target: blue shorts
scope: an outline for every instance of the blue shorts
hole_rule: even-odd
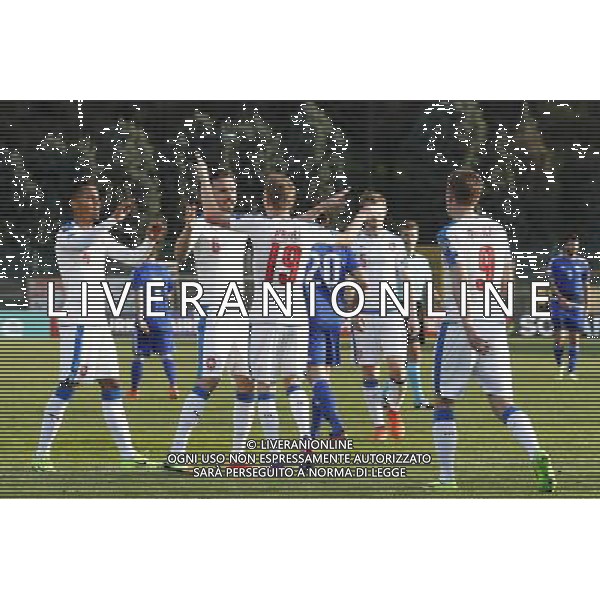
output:
[[[147,357],[153,354],[165,355],[174,353],[174,333],[172,328],[160,328],[150,327],[148,333],[144,333],[139,327],[136,327],[135,340],[135,345],[134,350],[136,355]]]
[[[550,300],[550,312],[553,329],[557,331],[564,330],[579,332],[583,333],[586,331],[587,323],[584,305],[574,305],[566,307],[559,304],[558,300],[554,298]]]
[[[309,350],[308,354],[309,358],[308,366],[337,366],[341,364],[340,347],[340,329],[323,329],[319,327],[311,325],[309,331]]]

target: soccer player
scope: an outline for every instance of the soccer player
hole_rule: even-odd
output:
[[[192,432],[199,423],[209,398],[225,374],[232,375],[236,388],[233,422],[233,453],[243,452],[251,428],[255,410],[254,388],[249,369],[249,319],[236,314],[229,314],[218,317],[217,312],[230,283],[235,283],[242,289],[245,280],[244,267],[247,239],[247,234],[233,226],[235,219],[232,212],[237,200],[237,189],[234,177],[225,171],[219,172],[211,179],[209,171],[202,158],[198,155],[197,171],[203,215],[197,218],[197,206],[189,206],[186,212],[184,228],[177,241],[175,251],[177,260],[182,262],[190,252],[194,257],[196,274],[204,290],[200,303],[208,316],[200,318],[198,337],[198,378],[195,386],[184,402],[176,432],[171,448],[172,453],[185,452]]]
[[[411,293],[416,300],[417,317],[414,321],[418,329],[409,337],[408,346],[407,377],[409,386],[413,395],[413,400],[415,408],[429,409],[434,407],[425,397],[422,381],[421,368],[422,345],[425,341],[425,315],[424,299],[427,288],[427,282],[432,282],[432,272],[429,262],[426,257],[415,252],[419,237],[419,225],[414,221],[408,221],[402,224],[401,235],[405,243],[407,254],[406,258],[401,265],[403,270],[409,273],[411,282]]]
[[[380,316],[380,283],[387,282],[393,290],[399,277],[410,284],[410,274],[404,271],[402,265],[407,256],[403,240],[383,227],[387,212],[387,203],[382,194],[367,192],[361,198],[361,208],[371,207],[371,213],[354,246],[359,259],[360,270],[365,287],[365,305],[361,316],[353,320],[353,332],[355,361],[361,366],[363,378],[363,395],[374,424],[374,439],[402,438],[405,431],[400,412],[402,401],[409,328],[412,332],[415,313],[414,307],[410,312],[409,325],[400,313],[389,312],[387,316]],[[380,370],[386,365],[389,373],[388,391],[385,400],[380,383]]]
[[[315,316],[309,316],[309,341],[308,354],[309,358],[308,369],[313,391],[311,430],[311,437],[318,437],[323,420],[328,421],[331,428],[330,435],[335,438],[342,437],[345,432],[336,407],[336,401],[330,378],[332,367],[340,365],[340,339],[344,318],[335,312],[332,306],[332,293],[336,285],[350,278],[356,278],[359,265],[356,255],[347,243],[341,243],[340,233],[332,228],[329,233],[331,239],[313,244],[305,279],[308,295],[308,283],[314,281],[315,293]],[[344,305],[343,293],[338,295],[338,304]],[[325,216],[325,222],[329,225],[331,220]]]
[[[554,479],[548,455],[541,450],[535,431],[527,414],[513,402],[512,373],[505,315],[495,301],[490,302],[489,317],[484,317],[484,293],[489,282],[500,292],[506,294],[513,277],[513,263],[508,237],[501,225],[478,210],[483,181],[475,171],[458,170],[449,175],[446,192],[447,211],[452,220],[438,235],[438,242],[441,246],[446,288],[444,298],[447,319],[441,326],[435,351],[434,370],[434,381],[437,398],[433,416],[433,438],[440,465],[440,477],[435,489],[450,490],[457,488],[454,471],[457,433],[453,406],[463,395],[473,375],[486,393],[493,412],[527,454],[533,466],[540,491],[551,492],[554,486]],[[461,288],[466,287],[466,307],[461,301]]]
[[[56,254],[66,300],[63,307],[64,315],[59,318],[60,336],[60,368],[59,383],[44,412],[39,440],[33,462],[34,469],[44,471],[54,470],[50,457],[52,447],[67,408],[80,384],[95,381],[100,385],[104,418],[118,449],[123,467],[134,466],[148,462],[134,449],[122,399],[117,352],[106,315],[105,290],[108,286],[106,279],[106,264],[108,258],[134,265],[138,264],[148,256],[155,242],[162,234],[160,225],[152,226],[145,242],[132,249],[117,243],[111,234],[111,228],[131,212],[133,203],[121,204],[109,219],[99,223],[101,203],[96,182],[89,180],[77,185],[70,199],[74,222],[63,226],[58,233],[56,243]],[[81,289],[87,284],[87,303]]]
[[[554,334],[554,355],[559,371],[559,377],[564,376],[566,368],[563,363],[564,345],[565,337],[568,337],[568,378],[576,379],[576,369],[581,335],[586,329],[586,310],[589,281],[589,265],[586,259],[578,254],[579,248],[579,239],[577,235],[571,234],[564,241],[561,255],[551,259],[548,269],[553,295],[550,301],[550,311]]]
[[[137,399],[143,375],[144,364],[153,354],[161,357],[163,368],[169,384],[170,398],[176,400],[178,395],[176,367],[173,356],[175,348],[174,339],[173,311],[169,301],[174,296],[175,284],[171,265],[163,261],[156,260],[159,250],[158,243],[154,251],[147,261],[143,263],[134,270],[132,278],[132,289],[136,291],[136,318],[134,340],[134,356],[131,366],[131,387],[128,396],[132,401]],[[153,294],[162,298],[152,302],[149,308],[154,313],[163,313],[159,316],[146,314],[146,304],[145,300],[146,284],[152,282],[162,282],[162,287],[154,289]]]
[[[296,190],[291,180],[283,174],[272,174],[267,177],[263,201],[266,217],[242,225],[251,237],[252,255],[251,261],[255,292],[250,316],[252,325],[250,346],[251,372],[257,388],[257,412],[265,437],[273,439],[279,436],[279,421],[276,408],[275,393],[277,381],[283,381],[299,437],[307,437],[310,433],[310,403],[302,384],[306,377],[309,339],[307,306],[303,286],[303,279],[313,246],[328,234],[312,220],[324,210],[336,209],[343,200],[343,193],[300,216],[292,216],[296,203]],[[283,315],[280,306],[271,293],[265,294],[265,302],[261,302],[263,289],[268,286],[284,301],[289,289],[291,300],[291,316]],[[269,316],[263,316],[263,308],[268,308]]]

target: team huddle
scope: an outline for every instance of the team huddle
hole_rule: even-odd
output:
[[[340,227],[338,216],[348,204],[345,190],[298,215],[296,190],[291,180],[280,173],[266,177],[263,199],[264,215],[242,215],[234,212],[237,201],[236,179],[225,171],[212,175],[202,160],[198,159],[199,198],[189,204],[173,253],[179,265],[192,256],[197,279],[204,290],[198,302],[203,314],[198,321],[198,367],[196,384],[183,402],[170,453],[186,453],[191,435],[200,422],[208,402],[225,375],[235,383],[232,453],[244,452],[250,431],[257,424],[267,440],[281,437],[275,389],[283,384],[299,438],[344,437],[345,431],[331,379],[332,371],[341,361],[340,347],[343,329],[350,331],[355,360],[362,372],[364,401],[371,418],[374,440],[401,439],[405,433],[402,415],[406,387],[411,389],[414,408],[433,409],[432,432],[440,476],[431,488],[443,491],[456,489],[455,462],[457,438],[454,405],[465,393],[468,383],[474,378],[488,397],[492,411],[528,456],[541,492],[551,492],[556,484],[548,455],[542,450],[529,416],[515,404],[506,319],[500,310],[483,317],[483,292],[486,282],[505,291],[514,277],[511,250],[505,228],[478,209],[483,184],[477,172],[458,169],[447,178],[446,205],[451,222],[438,235],[444,271],[443,318],[434,353],[434,400],[424,395],[420,364],[423,336],[422,299],[432,276],[427,259],[414,253],[418,238],[417,223],[405,223],[399,236],[386,229],[387,201],[378,193],[364,192],[354,218]],[[178,374],[174,359],[173,296],[177,273],[163,258],[164,225],[151,223],[145,240],[133,249],[116,242],[110,229],[129,214],[132,206],[120,205],[110,218],[98,224],[101,203],[95,182],[78,184],[70,199],[74,222],[64,226],[57,236],[56,251],[65,297],[60,325],[60,380],[46,407],[33,465],[36,470],[52,471],[51,451],[65,412],[79,385],[92,381],[100,385],[104,418],[119,452],[123,468],[147,465],[147,459],[136,451],[129,428],[123,397],[137,399],[147,359],[156,354],[161,358],[172,398],[179,398]],[[129,390],[123,394],[116,348],[103,300],[108,258],[134,266],[131,288],[137,292],[134,349]],[[574,267],[566,260],[553,264],[555,330],[570,329],[569,374],[575,371],[578,323],[573,324],[587,279],[585,267],[571,250]],[[379,291],[382,281],[402,295],[405,283],[410,283],[409,312],[405,318],[397,309],[382,316]],[[148,299],[144,293],[146,282],[162,281],[162,297]],[[219,310],[224,296],[233,307],[248,307],[247,316]],[[574,268],[581,285],[573,292],[565,273]],[[562,337],[557,334],[555,358],[562,365]],[[260,296],[256,290],[265,283],[272,293]],[[345,310],[343,315],[332,308],[334,298]],[[82,305],[82,281],[88,294]],[[364,303],[358,310],[360,287]]]

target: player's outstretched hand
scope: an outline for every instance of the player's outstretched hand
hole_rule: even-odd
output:
[[[123,220],[129,216],[135,210],[136,206],[135,202],[131,200],[120,203],[113,213],[113,218],[118,222]]]

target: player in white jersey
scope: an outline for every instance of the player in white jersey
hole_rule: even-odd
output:
[[[252,272],[254,284],[254,299],[251,312],[250,362],[252,375],[257,387],[257,409],[265,437],[278,438],[279,426],[275,398],[276,383],[282,378],[300,437],[308,436],[310,431],[310,403],[302,384],[306,376],[308,356],[308,313],[303,288],[303,279],[313,245],[327,235],[322,227],[311,220],[317,216],[314,210],[299,217],[291,216],[296,204],[296,190],[290,178],[276,173],[267,177],[264,196],[265,217],[242,224],[243,230],[250,235],[252,246]],[[289,291],[291,314],[285,316],[270,292],[277,294],[285,306],[286,295]],[[342,195],[330,205],[339,204]],[[327,208],[322,202],[321,208]]]
[[[415,408],[433,408],[432,404],[426,400],[423,388],[420,363],[422,354],[421,346],[425,341],[425,296],[427,292],[427,283],[432,281],[432,273],[429,261],[426,257],[415,252],[419,237],[419,225],[414,221],[408,221],[402,224],[401,233],[408,254],[402,264],[402,268],[409,273],[411,281],[411,293],[414,297],[416,302],[417,317],[415,321],[417,329],[409,339],[408,348],[408,357],[406,369],[408,384],[413,396],[413,401]]]
[[[134,265],[141,263],[151,251],[155,241],[162,235],[161,226],[153,226],[146,241],[136,248],[131,249],[118,243],[111,234],[111,228],[130,213],[133,204],[122,204],[109,219],[97,225],[101,204],[96,182],[88,181],[77,186],[70,200],[74,221],[62,227],[57,236],[56,253],[65,299],[59,320],[60,342],[60,366],[59,385],[50,399],[43,416],[40,437],[33,464],[35,470],[53,470],[50,453],[67,407],[78,385],[88,382],[97,382],[101,388],[103,413],[108,427],[117,445],[123,466],[130,466],[147,462],[134,449],[122,400],[117,351],[106,315],[106,298],[103,286],[108,287],[106,280],[106,259],[112,259]],[[87,309],[81,292],[82,284],[87,284]]]
[[[374,215],[366,221],[365,228],[358,237],[353,247],[359,260],[362,283],[365,287],[365,304],[361,315],[353,320],[353,335],[355,359],[362,369],[364,398],[375,427],[374,437],[379,440],[402,437],[404,429],[400,414],[407,354],[408,332],[406,319],[391,305],[386,316],[380,315],[380,284],[387,283],[394,292],[399,277],[410,283],[410,275],[403,271],[402,264],[406,257],[406,250],[402,239],[384,228],[384,221],[387,214],[387,204],[383,195],[368,192],[361,199],[361,206],[375,208]],[[389,379],[387,403],[384,399],[379,379],[381,366],[388,368]],[[415,317],[414,303],[411,299],[410,329]]]
[[[184,229],[176,244],[176,258],[181,262],[191,252],[194,257],[196,275],[204,291],[200,303],[207,316],[200,318],[199,332],[198,375],[196,385],[183,404],[179,423],[171,449],[173,453],[185,452],[192,431],[199,422],[210,395],[214,391],[225,374],[232,375],[237,391],[234,406],[234,417],[233,452],[243,452],[251,426],[255,409],[253,383],[250,377],[248,355],[249,333],[249,320],[232,308],[228,309],[224,316],[216,316],[230,283],[235,283],[240,293],[239,302],[244,289],[244,264],[248,235],[232,225],[236,220],[232,215],[237,193],[235,179],[228,173],[220,172],[211,180],[208,170],[203,160],[199,156],[197,172],[200,185],[200,195],[203,211],[202,217],[197,218],[197,206],[191,206],[187,209]]]
[[[491,283],[505,298],[513,277],[513,262],[507,234],[501,225],[478,210],[483,181],[475,171],[457,170],[449,176],[446,193],[447,211],[452,220],[439,234],[438,241],[441,246],[445,279],[444,299],[447,316],[439,332],[434,361],[434,381],[437,397],[433,420],[433,437],[440,464],[440,478],[436,489],[451,490],[456,488],[454,468],[457,435],[453,406],[463,395],[470,379],[474,376],[487,396],[493,412],[527,453],[534,467],[540,491],[551,492],[555,485],[548,455],[541,451],[535,432],[527,414],[514,404],[511,363],[505,316],[497,302],[491,300],[489,316],[484,316],[484,296]],[[460,290],[466,287],[466,297]]]

